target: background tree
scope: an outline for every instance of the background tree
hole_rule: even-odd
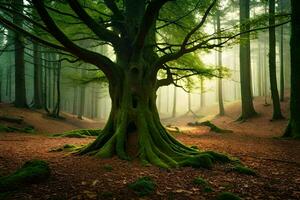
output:
[[[300,70],[299,66],[300,60],[300,45],[299,47],[300,41],[300,1],[295,0],[291,0],[292,17],[291,28],[291,38],[290,42],[291,50],[290,48],[291,54],[291,86],[290,109],[290,118],[289,123],[285,132],[284,137],[300,138],[300,114],[299,116],[300,108]]]
[[[15,59],[15,101],[14,103],[16,107],[27,107],[26,93],[25,80],[25,72],[24,51],[24,40],[23,36],[19,32],[15,32],[14,39]],[[13,0],[12,7],[20,14],[23,10],[23,0]],[[13,22],[17,25],[21,27],[23,26],[23,18],[19,15],[14,13],[13,18]]]
[[[271,93],[273,104],[273,115],[272,120],[284,119],[283,118],[281,111],[280,99],[279,98],[277,83],[276,68],[276,34],[274,24],[275,26],[275,0],[269,0],[269,26],[270,24],[269,33],[269,63],[270,81]]]
[[[251,82],[251,60],[250,51],[250,35],[249,33],[245,33],[240,36],[240,75],[241,89],[241,93],[242,113],[240,119],[243,120],[250,118],[256,115],[257,114],[254,108],[253,103],[252,91]],[[240,26],[241,32],[243,32],[249,30],[250,28],[249,20],[250,16],[250,0],[240,0],[240,18],[241,28]]]

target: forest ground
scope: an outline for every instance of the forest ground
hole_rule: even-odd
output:
[[[165,125],[175,125],[183,132],[174,136],[186,145],[196,145],[201,149],[227,153],[240,159],[243,163],[257,172],[259,176],[251,176],[231,171],[226,165],[216,164],[211,170],[203,169],[194,169],[189,167],[169,170],[163,170],[153,166],[147,167],[143,166],[137,161],[122,161],[117,158],[107,159],[99,159],[87,156],[77,156],[69,155],[63,152],[49,152],[50,149],[69,144],[86,144],[94,140],[94,137],[84,138],[50,138],[49,133],[60,133],[64,131],[82,128],[93,128],[102,127],[104,123],[90,120],[79,120],[70,115],[65,115],[66,120],[61,121],[45,117],[42,111],[35,111],[23,109],[18,109],[6,104],[0,104],[0,115],[6,115],[23,116],[25,121],[35,127],[37,133],[33,134],[23,133],[0,133],[0,176],[8,174],[18,168],[26,161],[32,159],[42,159],[47,161],[50,165],[52,172],[50,179],[43,183],[28,186],[11,194],[10,199],[96,199],[214,199],[217,194],[224,191],[229,191],[237,194],[244,199],[296,199],[300,199],[300,141],[278,139],[274,138],[280,136],[285,128],[287,120],[271,122],[272,106],[264,106],[264,98],[256,98],[255,107],[259,114],[257,117],[242,123],[234,121],[238,118],[240,111],[239,102],[231,103],[226,106],[226,116],[213,118],[213,115],[207,115],[208,110],[200,113],[207,116],[201,120],[210,119],[215,124],[222,128],[232,130],[232,133],[213,133],[206,127],[188,127],[185,123],[199,120],[190,115],[184,116],[173,119],[166,119],[162,120]],[[154,179],[157,184],[156,192],[152,196],[140,198],[127,188],[128,184],[143,176],[148,176]],[[199,176],[207,180],[214,192],[206,192],[200,187],[193,184],[193,179]],[[282,105],[284,115],[288,117],[288,99]]]

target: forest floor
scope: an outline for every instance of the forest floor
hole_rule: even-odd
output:
[[[25,121],[35,127],[37,133],[33,134],[23,133],[0,133],[0,176],[9,174],[21,166],[26,160],[37,159],[46,160],[50,165],[52,172],[50,179],[43,183],[27,186],[11,194],[7,199],[54,199],[58,200],[71,199],[174,199],[214,199],[219,192],[228,191],[235,193],[244,199],[276,199],[293,200],[300,199],[300,141],[286,140],[275,138],[281,136],[287,124],[287,120],[271,122],[272,106],[264,106],[264,100],[259,98],[254,101],[258,116],[243,123],[236,121],[240,112],[240,107],[238,102],[226,105],[226,116],[218,117],[208,116],[198,119],[191,116],[183,116],[173,119],[162,120],[165,125],[177,126],[182,132],[174,136],[186,145],[195,145],[204,150],[212,150],[227,153],[240,159],[243,163],[257,172],[258,176],[251,176],[230,171],[223,164],[216,164],[211,170],[203,169],[195,169],[188,167],[167,171],[153,166],[147,167],[143,166],[137,161],[122,161],[117,158],[105,159],[99,159],[87,156],[77,156],[69,155],[63,152],[50,152],[48,150],[68,144],[86,144],[94,140],[94,137],[82,138],[57,138],[49,137],[49,133],[59,133],[80,128],[92,128],[103,127],[104,122],[97,122],[90,120],[79,120],[69,115],[65,115],[66,120],[56,120],[46,117],[42,111],[35,111],[23,109],[18,109],[6,104],[0,104],[0,115],[6,115],[23,116]],[[155,193],[148,197],[139,198],[135,193],[127,188],[128,184],[144,176],[150,176],[157,184]],[[206,127],[188,127],[187,122],[210,119],[218,127],[234,131],[230,133],[213,133]],[[206,192],[199,186],[193,184],[194,177],[201,177],[207,180],[213,190],[212,192]],[[284,115],[288,118],[288,100],[281,104]]]

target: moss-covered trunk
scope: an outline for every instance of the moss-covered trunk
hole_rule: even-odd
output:
[[[119,81],[110,84],[110,94],[112,101],[112,107],[110,115],[106,125],[96,140],[80,151],[80,154],[87,154],[94,155],[99,157],[106,158],[116,155],[121,158],[126,160],[131,159],[138,158],[144,163],[150,163],[165,168],[189,165],[196,167],[210,167],[214,157],[209,153],[201,153],[197,150],[185,146],[173,138],[165,129],[161,123],[156,106],[156,91],[155,82],[151,81],[149,74],[144,71],[147,67],[136,67],[133,65],[127,72],[123,74]]]

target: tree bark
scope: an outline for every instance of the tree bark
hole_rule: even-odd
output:
[[[284,102],[285,79],[284,80],[285,75],[284,66],[284,26],[281,26],[280,29],[280,62],[280,101]],[[280,6],[280,12],[283,13],[284,11],[284,4],[283,0],[280,0],[279,4]]]
[[[33,43],[33,44],[34,70],[34,103],[33,107],[37,109],[39,109],[43,107],[42,94],[42,74],[41,57],[40,48],[36,42]]]
[[[246,33],[241,35],[240,48],[240,72],[241,92],[242,114],[241,113],[240,120],[245,120],[252,117],[257,115],[253,105],[252,95],[251,78],[251,67],[250,44],[250,38],[249,33]],[[241,32],[246,31],[250,29],[249,25],[247,23],[249,19],[250,15],[250,1],[248,0],[240,0],[240,14]]]
[[[160,121],[158,112],[156,106],[156,88],[155,84],[146,72],[147,67],[143,68],[139,67],[135,64],[129,68],[129,71],[125,72],[123,76],[119,78],[119,82],[109,84],[109,91],[112,102],[112,107],[108,121],[105,127],[97,139],[92,143],[80,151],[79,154],[89,154],[104,158],[111,157],[116,154],[121,158],[126,160],[135,158],[139,158],[144,164],[151,163],[163,168],[186,166],[203,167],[204,162],[201,162],[202,158],[207,159],[207,154],[204,155],[195,150],[185,146],[174,139],[164,128]]]
[[[85,89],[86,89],[84,84],[81,84],[80,87],[80,96],[79,107],[78,114],[77,118],[79,119],[83,119],[84,112],[85,106],[85,91],[86,93]],[[81,69],[81,75],[82,77],[85,73],[85,70],[83,69]]]
[[[225,114],[225,112],[223,100],[223,89],[222,78],[218,78],[218,94],[219,110],[219,114],[220,116],[224,116]],[[222,50],[221,46],[218,50],[218,60],[219,76],[222,77]],[[218,9],[216,16],[217,20],[216,19],[217,25],[217,32],[219,33],[221,30],[220,11]],[[220,40],[219,38],[218,43],[221,43],[221,39]],[[220,34],[219,35],[220,37]]]
[[[281,112],[281,108],[279,96],[278,91],[276,73],[276,42],[275,27],[270,27],[269,30],[269,63],[270,81],[271,93],[273,104],[273,115],[272,120],[276,120],[283,119],[282,113]],[[269,0],[269,24],[270,26],[275,25],[275,0]]]
[[[299,116],[300,110],[300,70],[299,66],[300,60],[300,45],[299,47],[300,41],[300,1],[296,0],[291,0],[292,13],[291,32],[291,38],[290,42],[291,50],[290,48],[291,56],[291,86],[290,109],[290,120],[284,135],[286,137],[300,138],[300,114]]]
[[[24,51],[24,39],[22,35],[16,32],[15,33],[14,38],[15,58],[15,100],[14,105],[17,107],[27,108],[26,90],[25,81],[25,72]],[[14,7],[18,12],[22,12],[23,6],[23,0],[14,0],[13,3]],[[23,23],[22,17],[18,16],[20,15],[15,14],[13,17],[13,22],[19,26],[22,27]]]
[[[204,79],[205,78],[201,77],[200,82],[200,90],[201,88],[200,95],[200,108],[204,108],[206,104],[205,101],[205,93],[204,89],[205,91],[204,86]]]
[[[172,116],[173,118],[176,117],[176,113],[177,103],[177,88],[178,87],[174,86],[173,97],[173,103]]]

